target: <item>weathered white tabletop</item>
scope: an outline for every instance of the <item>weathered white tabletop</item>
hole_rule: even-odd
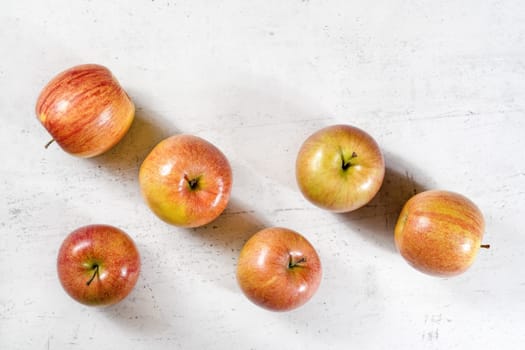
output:
[[[0,349],[278,349],[518,349],[525,343],[525,236],[521,227],[525,208],[525,7],[522,1],[276,1],[71,1],[3,0],[0,4],[0,161]],[[55,146],[43,149],[50,137],[34,116],[34,104],[42,86],[59,71],[74,65],[88,62],[104,64],[112,70],[138,106],[137,117],[127,137],[109,153],[91,160],[76,159]],[[233,198],[225,213],[211,225],[195,230],[178,229],[163,223],[150,212],[140,195],[137,179],[139,163],[159,140],[178,132],[197,134],[216,144],[230,158],[234,173]],[[394,249],[393,226],[404,201],[417,191],[432,188],[454,190],[471,198],[484,212],[487,224],[484,242],[493,246],[481,252],[471,270],[450,280],[428,277],[409,267]],[[357,125],[375,137],[384,151],[388,168],[383,189],[369,206],[348,215],[337,215],[319,210],[301,197],[294,179],[295,154],[305,137],[323,126],[337,123]],[[303,233],[318,249],[325,271],[319,291],[306,306],[288,313],[272,313],[254,306],[241,293],[234,278],[238,252],[248,237],[265,226],[284,226]],[[64,293],[56,276],[56,254],[63,239],[71,230],[89,223],[107,223],[121,227],[135,238],[142,255],[142,274],[132,294],[120,304],[104,309],[83,307]]]

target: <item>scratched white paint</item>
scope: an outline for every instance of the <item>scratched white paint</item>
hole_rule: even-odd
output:
[[[525,203],[525,8],[521,0],[415,1],[167,1],[35,1],[3,0],[0,4],[0,162],[0,349],[205,349],[474,349],[517,348],[525,342],[525,238],[521,225]],[[41,87],[58,71],[86,61],[108,65],[137,104],[137,117],[128,135],[114,150],[94,160],[80,160],[63,153],[56,145],[43,149],[49,137],[34,117],[34,104]],[[192,133],[212,141],[230,158],[234,172],[233,198],[224,215],[204,228],[193,230],[173,228],[155,218],[142,201],[137,184],[137,168],[150,149],[163,138],[178,132]],[[410,268],[395,251],[391,232],[401,205],[411,194],[426,188],[442,188],[465,193],[483,209],[487,223],[486,242],[492,245],[465,275],[447,280],[427,277]],[[388,169],[383,189],[370,205],[351,214],[335,215],[318,210],[303,199],[294,181],[294,160],[301,142],[315,130],[333,123],[349,123],[365,129],[377,139],[385,153]],[[325,270],[319,293],[301,309],[288,313],[270,313],[248,303],[235,283],[235,269],[238,251],[251,234],[268,225],[285,226],[303,233],[318,249]],[[60,288],[55,271],[56,252],[67,232],[88,223],[109,223],[123,228],[136,240],[142,255],[143,272],[133,293],[119,305],[105,309],[87,308],[72,301]]]

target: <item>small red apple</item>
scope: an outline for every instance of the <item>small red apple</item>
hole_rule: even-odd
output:
[[[313,246],[301,234],[285,228],[273,227],[258,232],[247,241],[240,253],[237,270],[237,279],[240,287],[245,295],[254,303],[264,308],[274,311],[288,311],[299,307],[307,302],[317,290],[321,280],[322,272],[320,260]]]
[[[140,169],[139,180],[143,196],[151,210],[160,218],[170,224],[183,227],[196,227],[204,225],[216,219],[225,209],[229,200],[232,184],[232,173],[230,165],[227,159],[221,151],[208,141],[193,135],[179,134],[168,138],[160,142],[149,154],[143,162]]]
[[[365,205],[376,195],[382,184],[385,171],[385,165],[382,153],[378,145],[372,137],[361,129],[347,125],[334,125],[319,130],[305,140],[299,151],[296,163],[296,175],[298,186],[305,197],[318,207],[335,212],[347,212],[355,210]]]
[[[427,274],[446,277],[460,274],[469,268],[475,259],[480,247],[489,248],[481,243],[484,231],[484,221],[482,213],[474,203],[462,195],[448,191],[432,190],[420,193],[410,198],[404,206],[395,227],[395,240],[398,250],[411,266]]]
[[[137,281],[140,270],[140,258],[139,253],[132,239],[124,232],[118,228],[106,225],[89,225],[77,229],[69,234],[63,242],[58,254],[57,264],[58,276],[61,283],[66,292],[74,299],[83,304],[93,306],[99,306],[115,304],[123,299],[131,292]]]
[[[36,105],[36,113],[39,120],[63,150],[73,155],[86,158],[96,156],[108,150],[120,141],[130,127],[134,118],[135,108],[133,103],[116,79],[106,67],[93,64],[88,64],[73,67],[60,73],[47,84],[41,92]]]

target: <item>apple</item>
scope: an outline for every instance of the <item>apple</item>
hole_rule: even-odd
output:
[[[70,233],[63,242],[58,253],[57,263],[58,277],[65,291],[75,300],[85,305],[96,306],[112,305],[124,299],[130,292],[136,284],[140,270],[140,258],[139,253],[132,239],[123,231],[115,227],[106,225],[89,225],[77,229]]]
[[[480,247],[485,248],[490,246],[481,244],[484,231],[484,218],[478,207],[471,201],[462,195],[453,192],[438,190],[431,190],[417,194],[408,200],[404,206],[395,227],[395,241],[397,248],[404,259],[412,266],[420,271],[431,275],[447,277],[457,275],[468,269],[474,261]]]
[[[130,127],[134,118],[135,108],[132,101],[109,70],[105,67],[94,64],[86,64],[73,67],[62,72],[52,79],[42,90],[36,104],[36,114],[39,120],[51,135],[53,139],[46,147],[55,140],[62,149],[73,155],[86,158],[96,156],[110,149],[121,140]]]
[[[347,125],[332,125],[319,130],[307,138],[301,146],[296,161],[296,177],[298,185],[305,198],[318,207],[334,212],[347,212],[355,210],[365,205],[374,197],[381,187],[385,172],[385,162],[381,151],[378,145],[372,137],[364,131],[356,127]]]
[[[180,134],[169,137],[156,145],[142,163],[139,174],[140,187],[144,198],[150,208],[159,218],[172,225],[183,227],[196,227],[204,225],[216,219],[225,209],[229,200],[232,184],[232,173],[230,165],[227,159],[219,149],[209,142],[199,137],[186,134]]]
[[[314,294],[318,288],[321,280],[322,272],[320,260],[314,247],[300,234],[287,228],[274,227],[261,230],[251,237],[242,248],[238,261],[237,272],[237,281],[243,293],[255,304],[273,311],[288,311],[299,307],[306,303]]]

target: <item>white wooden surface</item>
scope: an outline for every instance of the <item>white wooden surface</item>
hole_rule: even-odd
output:
[[[420,1],[416,0],[311,1],[129,1],[3,0],[0,4],[0,170],[0,349],[409,349],[520,349],[525,341],[525,237],[522,227],[525,204],[525,4],[519,0]],[[34,104],[42,86],[59,71],[87,61],[109,66],[136,102],[138,110],[132,130],[114,150],[93,160],[75,159],[54,146],[43,149],[50,137],[34,117]],[[214,142],[230,158],[234,172],[233,198],[226,212],[216,222],[197,230],[177,229],[157,220],[141,199],[137,181],[138,166],[150,149],[163,138],[178,132],[193,133]],[[440,279],[426,276],[410,268],[395,251],[392,234],[397,212],[409,195],[426,188],[442,188],[464,193],[479,205],[487,221],[486,241],[492,249],[481,252],[472,269],[458,278]],[[348,122],[372,133],[385,152],[388,170],[382,192],[369,206],[351,214],[336,215],[321,211],[304,200],[295,184],[294,165],[297,150],[306,136],[325,125]],[[273,313],[255,307],[241,293],[235,282],[236,257],[245,240],[260,228],[272,225],[286,226],[302,233],[318,248],[325,270],[319,293],[303,308],[287,313]],[[57,251],[64,237],[77,226],[103,222],[121,227],[134,237],[142,254],[143,271],[134,292],[120,304],[106,309],[88,308],[76,303],[62,291],[55,269]]]

